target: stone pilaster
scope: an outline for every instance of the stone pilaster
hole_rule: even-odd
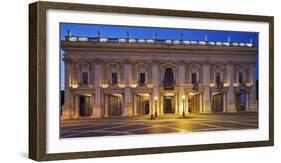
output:
[[[150,115],[154,114],[153,109],[153,97],[151,93],[150,95],[149,104],[150,102],[149,111],[149,115]]]
[[[93,61],[90,65],[90,84],[93,84],[94,86],[95,82],[95,64]]]
[[[223,112],[227,112],[227,100],[226,96],[227,96],[225,92],[223,94]]]
[[[133,95],[133,115],[136,116],[137,114],[137,106],[138,102],[137,99],[137,95]]]
[[[246,106],[245,110],[247,111],[251,111],[249,109],[249,93],[247,91],[246,96]]]
[[[130,85],[130,83],[132,79],[132,67],[130,63],[125,63],[124,68],[124,82],[125,86],[124,93],[124,109],[123,116],[132,116],[133,114],[132,96]]]
[[[179,99],[178,97],[179,103],[179,114],[182,114],[184,110],[185,114],[189,114],[188,113],[187,105],[186,105],[188,101],[188,97],[186,96],[184,91],[185,77],[185,66],[184,64],[180,64],[178,70],[178,78],[179,94]]]
[[[152,113],[154,116],[156,112],[159,116],[159,99],[160,99],[159,95],[159,91],[158,89],[160,81],[159,78],[159,68],[157,63],[153,63],[152,66],[152,82],[153,86],[152,99]]]
[[[74,101],[75,99],[74,106],[74,118],[79,118],[80,117],[79,106],[79,95],[75,95]]]
[[[159,92],[158,87],[154,87],[153,90],[152,97],[153,95],[152,102],[153,100],[152,105],[153,103],[152,107],[152,109],[153,107],[152,112],[154,116],[157,112],[157,115],[161,114],[160,113],[160,103],[159,105],[160,101]]]
[[[229,86],[227,92],[227,107],[226,111],[229,112],[237,112],[235,102],[235,97],[233,84],[234,80],[234,68],[233,64],[227,64],[226,70],[227,72],[227,80],[229,84]]]
[[[199,99],[200,97],[199,101],[200,99],[200,113],[204,112],[203,109],[203,96],[201,92],[200,91],[199,97],[200,95]],[[187,106],[188,108],[188,103]]]
[[[102,106],[101,99],[102,101],[103,92],[101,88],[101,82],[102,72],[102,68],[101,64],[97,61],[94,66],[95,75],[94,77],[95,93],[95,102],[93,106],[92,115],[92,117],[102,117]]]
[[[124,109],[123,116],[131,116],[133,115],[132,100],[131,88],[127,87],[125,87],[124,92]]]
[[[178,93],[176,93],[175,96],[175,114],[179,114],[179,110],[178,106],[179,100],[178,101],[179,97],[178,99]]]
[[[70,84],[71,76],[70,76],[72,69],[72,63],[70,59],[65,59],[65,78],[64,99],[64,105],[62,107],[62,119],[68,119],[72,118],[74,110],[73,109],[72,103],[73,97],[70,88]]]
[[[152,81],[153,87],[158,87],[160,82],[159,79],[159,68],[157,63],[153,63],[152,66]]]
[[[203,66],[203,86],[204,90],[203,101],[203,111],[206,113],[210,113],[211,111],[210,93],[210,85],[209,87],[210,79],[210,65],[207,63],[206,62]]]
[[[251,64],[249,69],[250,73],[249,72],[250,76],[250,81],[252,84],[251,89],[250,87],[249,98],[249,111],[258,111],[257,100],[256,83],[256,66],[255,64]]]
[[[109,95],[106,94],[105,97],[104,110],[104,117],[108,117],[109,116],[108,113],[109,105],[108,107],[109,101]]]

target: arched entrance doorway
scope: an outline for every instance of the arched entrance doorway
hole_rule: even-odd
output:
[[[188,98],[189,102],[189,112],[194,113],[199,113],[200,111],[200,94],[199,93],[195,94],[189,95],[189,100]]]
[[[174,96],[164,96],[164,104],[163,102],[164,106],[163,105],[164,109],[164,113],[166,114],[173,113],[175,112],[175,108],[174,105],[175,107]]]
[[[122,114],[121,107],[121,98],[120,96],[122,95],[110,95],[109,98],[109,115],[114,116],[120,116]]]
[[[80,96],[79,101],[79,114],[81,117],[85,117],[90,116],[90,101],[89,97],[85,96]]]
[[[135,100],[135,115],[142,115],[149,114],[150,110],[150,97],[148,93],[141,93],[137,94],[134,98],[135,98],[134,102]]]
[[[246,94],[247,96],[246,92],[242,91],[240,93],[236,94],[236,105],[237,111],[245,111],[246,109]]]
[[[144,106],[144,114],[149,114],[150,106],[150,102],[149,101],[145,101]]]
[[[223,94],[221,93],[217,93],[213,95],[212,98],[213,98],[212,105],[213,106],[212,109],[213,112],[222,112],[223,110]]]

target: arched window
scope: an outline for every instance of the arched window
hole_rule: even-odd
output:
[[[120,81],[120,67],[118,63],[109,63],[108,65],[107,63],[108,75],[108,79],[111,86],[116,86]]]
[[[241,86],[245,84],[246,82],[248,67],[247,65],[243,64],[239,65],[238,65],[237,80],[238,82]]]
[[[145,85],[146,81],[146,77],[144,72],[140,72],[139,77],[139,85],[141,86]]]
[[[167,68],[165,69],[164,78],[164,87],[167,88],[173,88],[174,84],[174,74],[172,68]]]
[[[217,90],[220,91],[222,90],[220,89],[223,89],[224,78],[225,66],[224,64],[218,63],[219,64],[215,64],[214,67],[214,78]]]
[[[191,64],[189,66],[189,71],[190,75],[189,73],[190,79],[190,81],[189,82],[193,84],[197,83],[198,81],[199,83],[199,75],[200,65],[195,63]]]
[[[164,78],[164,82],[169,83],[173,83],[174,81],[174,77],[173,70],[170,68],[166,68],[165,71]]]
[[[136,75],[136,82],[137,82],[139,86],[145,86],[147,84],[148,70],[148,65],[145,63],[138,63],[135,65]]]
[[[117,72],[112,72],[111,75],[111,83],[114,85],[118,84],[118,76]]]
[[[88,84],[89,79],[88,76],[88,72],[83,72],[82,75],[82,84],[84,85]]]
[[[78,74],[79,82],[82,86],[86,86],[86,85],[90,84],[90,66],[89,64],[85,62],[80,62],[82,63],[78,63]]]

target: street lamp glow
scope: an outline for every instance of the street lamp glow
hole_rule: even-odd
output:
[[[156,96],[155,95],[154,100],[158,100],[158,97]]]
[[[184,96],[183,94],[182,99],[185,99],[185,95]]]

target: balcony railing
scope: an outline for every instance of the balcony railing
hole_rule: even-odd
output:
[[[88,37],[70,36],[65,36],[65,41],[74,42],[93,42],[112,43],[127,43],[154,44],[167,44],[191,46],[221,46],[228,47],[232,46],[233,47],[255,47],[255,44],[251,42],[226,42],[218,41],[214,42],[212,41],[192,40],[179,40],[159,39],[152,39],[132,38],[117,38],[97,37]]]

